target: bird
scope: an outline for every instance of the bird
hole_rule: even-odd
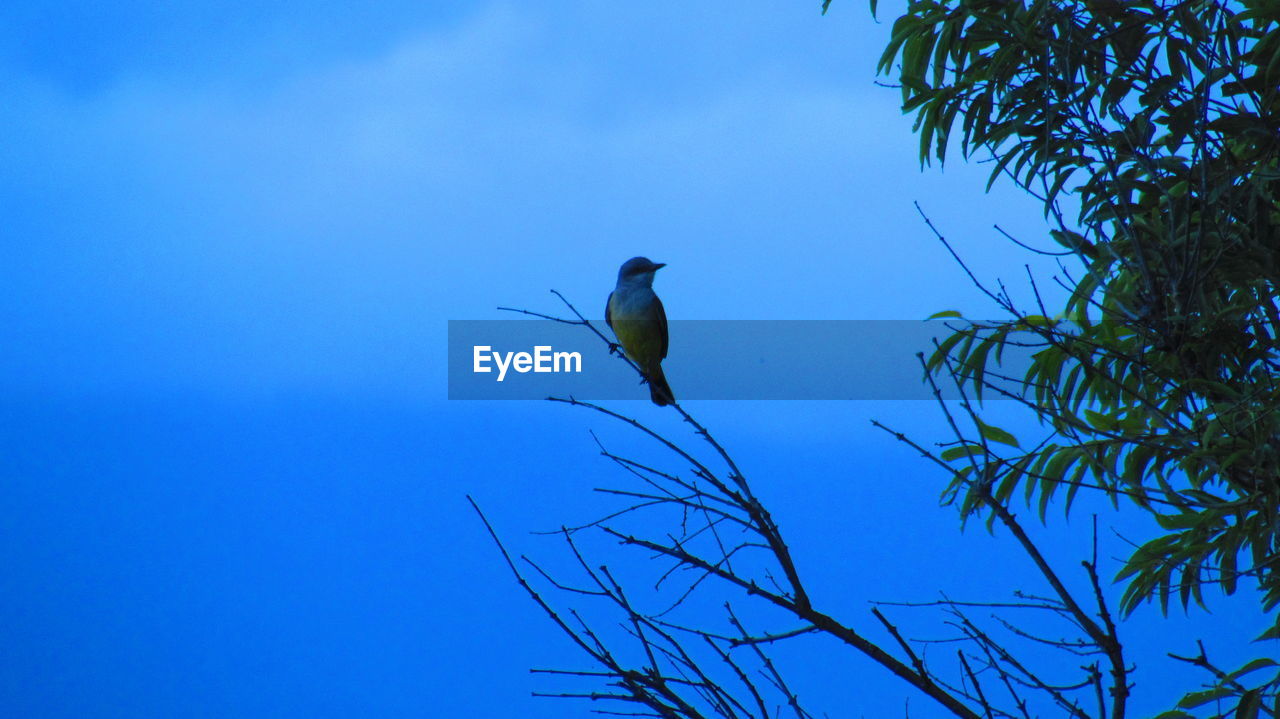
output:
[[[668,354],[668,328],[663,304],[652,289],[655,273],[666,263],[655,263],[644,257],[633,257],[622,264],[619,270],[615,289],[611,292],[606,305],[605,321],[615,334],[626,356],[637,365],[649,386],[651,399],[658,407],[673,404],[675,399],[661,367],[661,362]]]

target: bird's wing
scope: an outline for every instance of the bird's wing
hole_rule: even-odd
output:
[[[611,309],[613,293],[611,292],[608,299],[607,298],[605,313],[605,321],[606,325],[612,329]]]
[[[664,308],[660,299],[654,296],[655,315],[659,328],[661,340],[661,346],[660,357],[665,359],[668,351],[668,332],[667,321]]]

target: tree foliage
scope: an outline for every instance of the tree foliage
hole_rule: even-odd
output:
[[[1207,584],[1233,594],[1243,583],[1258,587],[1262,611],[1272,615],[1261,638],[1280,637],[1274,614],[1280,598],[1280,325],[1276,302],[1280,266],[1280,1],[1237,2],[913,0],[895,23],[879,69],[897,77],[905,111],[915,114],[922,162],[945,161],[949,150],[992,165],[990,182],[1009,179],[1041,200],[1061,255],[1072,259],[1055,279],[1070,293],[1064,307],[1049,311],[1036,291],[1036,307],[1018,307],[1003,286],[987,291],[1007,319],[961,324],[931,355],[929,369],[954,376],[976,400],[995,391],[1020,399],[1045,428],[1036,442],[1018,441],[978,420],[944,456],[955,471],[949,495],[966,515],[990,511],[987,494],[1003,505],[1020,495],[1043,515],[1055,496],[1068,508],[1081,488],[1134,504],[1153,516],[1161,532],[1133,550],[1117,579],[1126,583],[1120,607],[1125,614],[1147,600],[1203,603]],[[1010,379],[999,374],[1000,355],[1014,345],[1034,352],[1025,375]],[[1249,688],[1234,679],[1214,690],[1236,697],[1242,717],[1275,682]]]

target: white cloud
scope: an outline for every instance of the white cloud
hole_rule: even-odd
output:
[[[912,139],[896,111],[896,94],[743,46],[740,66],[699,73],[699,91],[655,92],[642,67],[624,71],[584,27],[583,43],[524,6],[494,5],[454,27],[427,32],[372,57],[340,61],[267,84],[244,79],[198,86],[136,76],[91,95],[71,96],[22,78],[9,84],[21,100],[4,131],[23,138],[0,183],[23,186],[65,213],[52,224],[82,238],[76,216],[89,217],[103,256],[129,281],[106,282],[60,255],[43,266],[93,286],[116,324],[134,325],[168,373],[261,374],[264,382],[307,377],[326,382],[339,375],[403,377],[403,356],[436,355],[443,318],[484,316],[496,304],[543,296],[550,285],[588,299],[599,293],[617,261],[641,250],[685,266],[688,279],[732,270],[786,301],[752,310],[688,281],[667,288],[691,315],[716,316],[737,305],[742,316],[854,316],[904,304],[886,267],[929,273],[901,240],[915,174]],[[122,367],[137,348],[121,344]],[[663,48],[678,59],[688,48]]]

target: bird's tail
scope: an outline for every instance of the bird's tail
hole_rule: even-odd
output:
[[[651,371],[646,374],[646,378],[648,382],[653,403],[659,406],[663,406],[675,403],[674,395],[665,377],[660,364],[655,363]]]

